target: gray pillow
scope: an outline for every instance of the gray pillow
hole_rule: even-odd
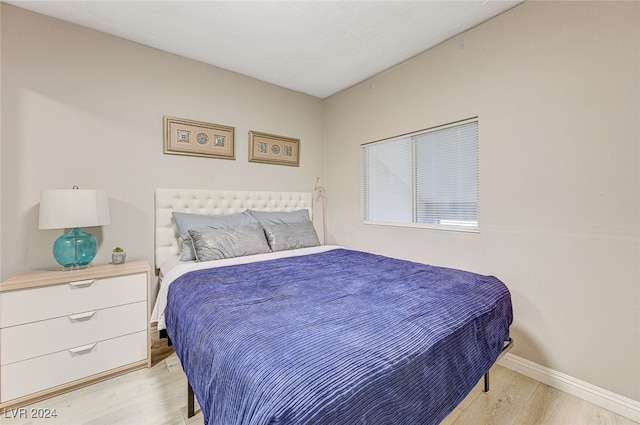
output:
[[[309,212],[306,208],[301,210],[289,211],[265,211],[247,210],[255,219],[264,225],[286,224],[291,223],[298,223],[308,221],[310,221]]]
[[[237,257],[272,252],[267,242],[262,225],[259,223],[254,223],[234,228],[218,229],[207,228],[191,229],[188,232],[191,238],[197,261],[206,261]]]
[[[272,251],[279,251],[309,247],[319,246],[320,243],[312,222],[306,220],[306,222],[271,225],[264,225],[264,232]]]
[[[180,235],[183,239],[180,261],[191,261],[196,259],[193,249],[192,241],[188,232],[189,229],[204,228],[211,228],[215,229],[228,228],[232,228],[259,222],[246,209],[244,212],[224,215],[208,215],[179,212],[172,212],[175,221]]]

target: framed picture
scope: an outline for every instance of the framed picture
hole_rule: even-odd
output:
[[[168,117],[164,117],[164,154],[172,154],[198,156],[228,159],[235,159],[235,142],[234,138],[235,128],[216,124],[177,118]]]
[[[259,132],[253,131],[249,131],[249,161],[282,165],[299,166],[300,150],[300,140],[298,139]]]

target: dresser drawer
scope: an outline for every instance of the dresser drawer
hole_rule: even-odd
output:
[[[84,378],[129,364],[147,359],[147,330],[140,332],[63,351],[14,363],[1,367],[0,381],[0,402],[3,403],[16,398]]]
[[[147,329],[147,303],[143,301],[137,303],[97,310],[93,310],[77,314],[0,329],[0,364],[5,365],[71,348],[81,346],[96,341],[105,340]]]
[[[134,274],[95,279],[90,279],[54,285],[9,291],[0,293],[0,328],[18,325],[58,317],[147,300],[147,273]]]

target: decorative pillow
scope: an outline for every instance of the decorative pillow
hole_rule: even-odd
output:
[[[191,237],[197,261],[205,261],[244,256],[271,252],[265,236],[263,228],[259,222],[234,228],[218,229],[208,228],[190,229],[188,232]]]
[[[281,224],[298,223],[308,221],[310,221],[309,212],[306,208],[301,210],[289,211],[265,211],[247,210],[255,219],[264,225],[272,225]]]
[[[268,225],[264,225],[264,232],[272,251],[280,251],[308,247],[319,246],[320,244],[317,234],[311,221],[304,221],[306,222],[284,224]]]
[[[188,231],[189,229],[202,228],[211,228],[216,229],[237,227],[253,223],[257,223],[257,220],[250,214],[248,210],[243,211],[245,212],[225,215],[208,215],[177,212],[172,213],[178,229],[179,233],[183,239],[183,243],[182,247],[180,261],[191,261],[196,259],[193,249],[193,244]]]

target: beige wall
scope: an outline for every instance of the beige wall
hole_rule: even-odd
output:
[[[325,100],[325,136],[329,241],[351,247],[494,275],[505,281],[513,294],[515,321],[512,329],[516,342],[514,354],[633,399],[640,400],[640,156],[640,26],[640,2],[528,2],[385,73]],[[360,144],[479,115],[481,234],[363,225],[360,216]]]
[[[153,192],[156,187],[188,187],[310,191],[317,176],[327,176],[329,241],[394,256],[497,275],[507,283],[513,294],[516,319],[513,328],[517,355],[636,400],[640,400],[640,205],[640,162],[639,3],[530,2],[449,41],[403,65],[324,101],[2,4],[1,9],[1,220],[1,276],[54,264],[50,250],[58,231],[36,229],[40,189],[77,186],[106,189],[110,197],[112,224],[96,231],[101,243],[98,262],[108,261],[111,246],[125,245],[131,257],[153,260]],[[473,234],[363,225],[360,218],[360,144],[474,115],[480,116],[481,234]],[[162,154],[162,115],[203,120],[236,127],[236,161],[166,155]],[[247,163],[247,132],[252,129],[302,138],[301,168]]]
[[[56,265],[51,253],[52,242],[62,233],[56,230],[38,230],[38,209],[40,190],[73,187],[105,189],[110,198],[111,225],[89,230],[98,236],[100,245],[96,262],[110,262],[110,250],[118,244],[127,249],[129,258],[145,258],[153,264],[154,190],[159,187],[172,187],[257,190],[313,191],[316,176],[323,177],[322,104],[321,100],[77,26],[2,4],[2,206],[2,278],[27,270]],[[162,119],[164,115],[229,125],[236,128],[236,161],[163,154]],[[262,131],[301,139],[301,167],[248,163],[248,130]]]

